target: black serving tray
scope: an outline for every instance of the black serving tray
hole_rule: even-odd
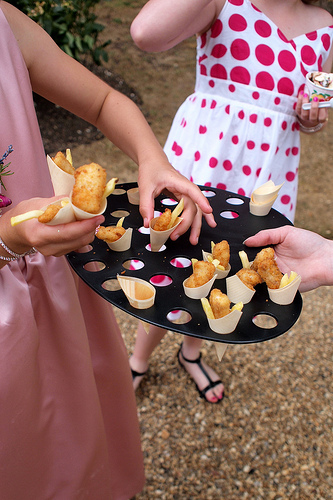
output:
[[[113,305],[139,319],[175,332],[213,341],[235,344],[255,343],[270,340],[288,331],[295,323],[299,317],[302,309],[302,298],[298,291],[292,304],[283,306],[278,305],[270,301],[265,283],[257,286],[253,299],[249,304],[245,304],[241,318],[234,332],[226,335],[217,334],[210,329],[200,301],[188,298],[184,293],[182,283],[192,272],[192,267],[175,267],[170,263],[174,258],[196,259],[202,260],[202,250],[211,252],[211,241],[218,242],[224,239],[230,243],[230,277],[242,267],[238,252],[245,250],[251,262],[260,248],[244,247],[243,241],[260,230],[292,224],[289,220],[273,209],[264,217],[253,216],[249,211],[249,198],[223,190],[199,186],[209,200],[218,226],[212,230],[204,220],[198,244],[194,246],[189,243],[189,231],[176,241],[168,240],[161,252],[152,252],[146,248],[149,244],[149,234],[142,232],[142,220],[138,206],[129,203],[126,190],[137,187],[136,183],[117,184],[115,192],[109,196],[104,225],[115,225],[122,215],[127,214],[123,224],[125,228],[133,227],[132,245],[130,249],[124,252],[117,252],[110,250],[106,243],[96,238],[86,252],[71,252],[67,257],[74,271],[96,292]],[[156,286],[156,295],[155,304],[149,309],[141,310],[133,308],[120,288],[114,289],[112,285],[117,285],[117,274],[136,277],[148,281],[156,275],[165,275],[173,281],[167,286]],[[181,325],[170,320],[170,311],[179,311],[190,320]],[[161,195],[155,201],[155,210],[163,212],[168,204],[168,197]],[[257,316],[271,319],[275,326],[259,326],[254,320]],[[130,261],[141,261],[142,268],[136,270],[127,268],[125,263]],[[215,281],[214,286],[226,293],[226,283],[224,279]],[[101,270],[92,272],[93,267]]]

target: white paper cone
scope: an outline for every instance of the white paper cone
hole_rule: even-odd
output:
[[[276,196],[275,198],[268,202],[267,203],[259,204],[254,203],[251,198],[249,205],[250,212],[252,215],[259,216],[266,216],[270,211],[276,199]]]
[[[234,276],[227,277],[226,281],[227,289],[227,295],[230,301],[235,304],[242,301],[244,305],[245,304],[250,302],[256,290],[252,290],[245,285],[239,278],[237,275],[232,275]]]
[[[284,287],[277,289],[268,289],[268,293],[271,300],[275,303],[282,305],[288,305],[292,303],[294,299],[298,289],[301,282],[301,276],[298,275],[293,281]]]
[[[61,195],[65,195],[69,196],[70,193],[75,183],[74,176],[65,172],[55,164],[49,155],[47,155],[47,162],[50,173],[54,191],[55,196]]]
[[[127,298],[132,306],[133,307],[139,309],[146,309],[150,307],[154,304],[156,292],[155,288],[150,283],[138,278],[129,277],[117,275],[118,281]]]
[[[213,285],[216,278],[217,278],[217,274],[213,274],[215,275],[206,283],[205,284],[198,287],[192,288],[186,287],[186,282],[188,278],[183,282],[183,286],[185,294],[190,298],[198,300],[199,299],[206,297],[209,293]]]
[[[103,198],[101,210],[97,213],[93,214],[85,211],[77,207],[72,203],[73,210],[75,214],[76,219],[78,220],[82,220],[92,218],[102,214],[105,212],[107,206],[107,202],[106,198]],[[71,195],[70,198],[71,200]]]
[[[228,346],[229,345],[225,343],[215,342],[214,343],[214,344],[219,361],[221,362],[222,359],[225,353]]]
[[[232,333],[235,329],[240,319],[242,312],[237,309],[235,309],[224,317],[216,319],[208,319],[209,327],[215,332],[221,334],[227,334]]]
[[[155,231],[152,227],[154,224],[157,218],[155,218],[150,221],[150,239],[151,251],[156,252],[158,252],[165,242],[166,242],[170,235],[180,223],[182,220],[182,218],[177,218],[177,221],[173,227],[167,230],[163,231]]]
[[[136,188],[132,188],[127,191],[127,193],[128,199],[130,203],[135,205],[139,205],[139,189],[137,186]]]
[[[121,252],[125,251],[129,249],[131,245],[131,243],[133,228],[128,228],[122,236],[117,240],[113,242],[107,242],[108,245],[110,249],[114,251]]]
[[[283,184],[277,185],[275,185],[273,181],[270,180],[261,186],[254,190],[251,197],[252,201],[256,204],[265,204],[271,201],[276,199],[277,195]]]
[[[55,216],[51,221],[46,224],[48,225],[55,225],[64,224],[72,222],[74,222],[76,219],[72,206],[68,197],[54,204],[61,204],[62,201],[68,201],[58,212]],[[42,210],[44,210],[48,207],[46,207]]]

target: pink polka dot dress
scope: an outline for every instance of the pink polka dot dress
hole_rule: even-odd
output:
[[[227,0],[220,14],[209,30],[197,39],[197,64],[195,92],[186,99],[177,112],[164,148],[169,160],[177,170],[197,184],[221,188],[249,197],[254,189],[271,179],[277,184],[284,184],[273,207],[293,221],[295,215],[300,151],[300,135],[295,110],[298,92],[304,87],[306,72],[321,69],[328,56],[332,43],[333,25],[288,40],[274,23],[248,0]]]

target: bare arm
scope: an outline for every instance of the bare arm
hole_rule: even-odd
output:
[[[131,26],[131,35],[137,46],[143,50],[150,52],[158,52],[167,50],[188,38],[209,28],[216,18],[225,2],[225,0],[197,0],[193,2],[192,0],[149,0],[134,20]]]
[[[300,290],[304,292],[318,287],[324,285],[333,285],[333,241],[328,240],[313,232],[291,226],[285,226],[276,229],[264,230],[249,238],[244,243],[248,246],[254,247],[259,246],[274,245],[274,249],[276,254],[277,262],[282,272],[296,271],[302,278]]]

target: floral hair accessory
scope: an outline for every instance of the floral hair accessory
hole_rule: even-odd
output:
[[[7,150],[0,159],[0,184],[3,189],[6,190],[2,177],[5,176],[11,175],[15,172],[8,170],[10,163],[4,164],[5,161],[8,156],[13,150],[13,149],[12,145],[10,145]],[[12,202],[8,197],[0,194],[0,209],[5,207],[11,204]]]

